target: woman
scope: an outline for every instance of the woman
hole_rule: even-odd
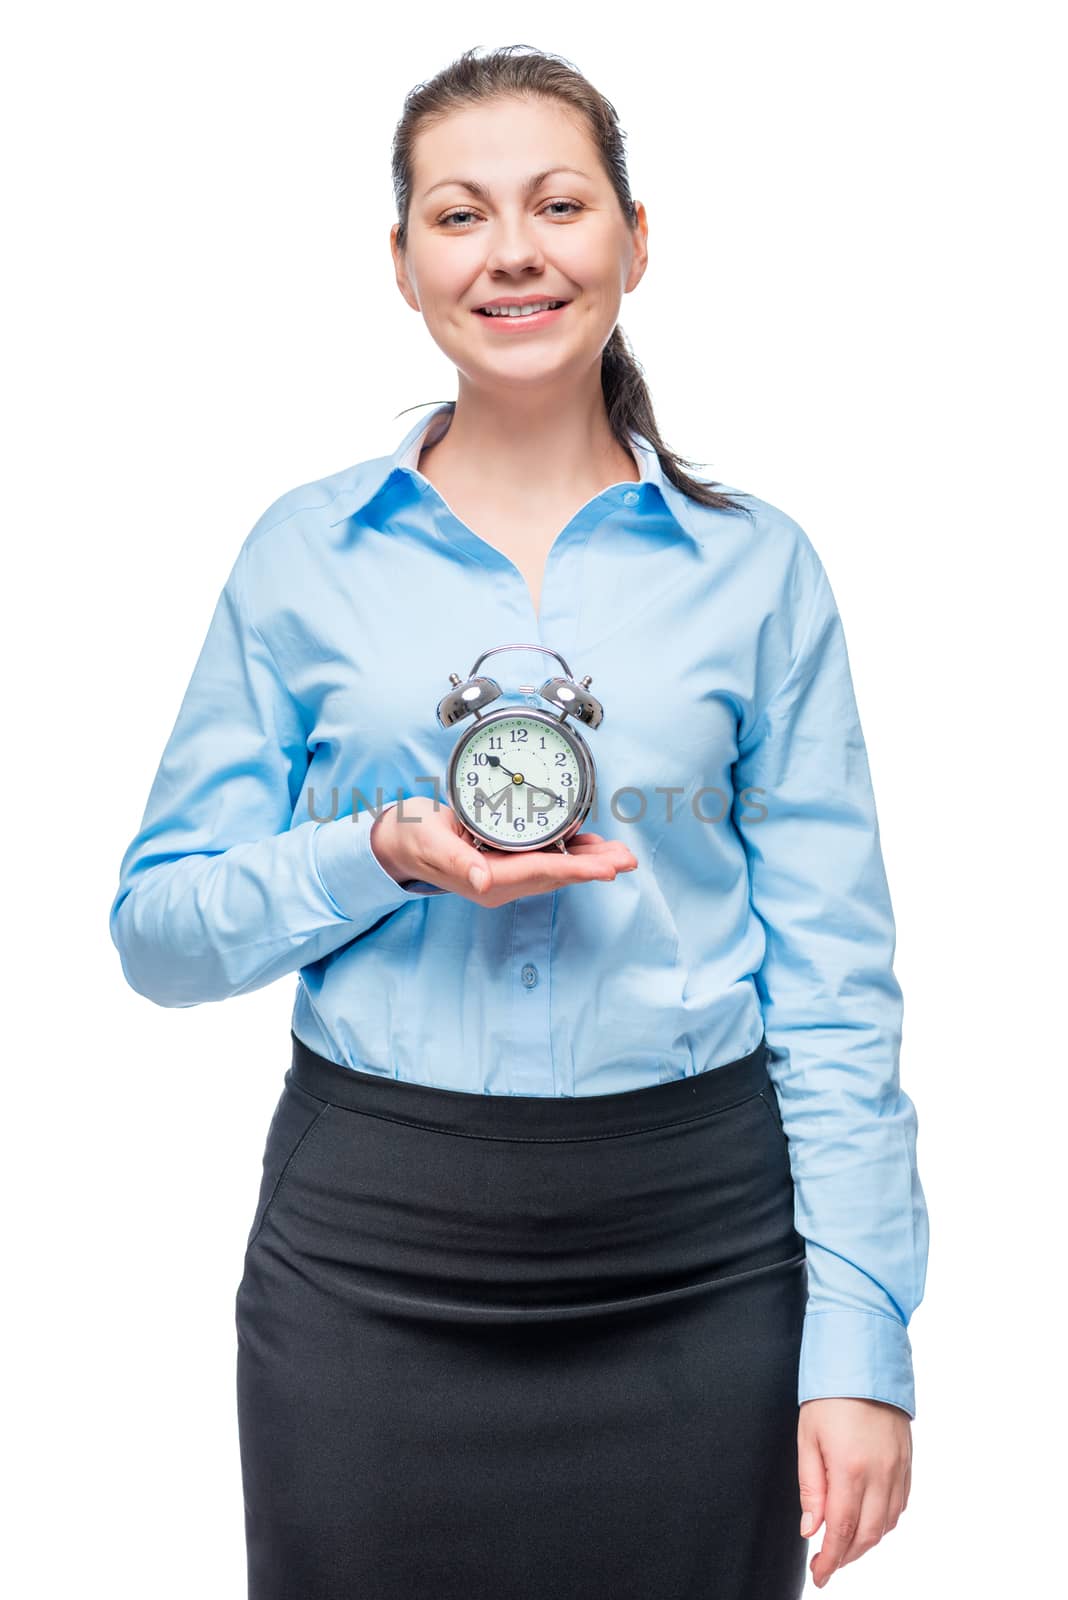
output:
[[[395,451],[282,495],[247,537],[225,587],[122,874],[110,922],[129,983],[164,1006],[218,1000],[299,971],[290,1066],[271,1127],[237,1302],[239,1420],[251,1600],[481,1596],[786,1600],[803,1589],[807,1536],[826,1527],[811,1569],[818,1586],[893,1529],[908,1500],[914,1395],[907,1321],[923,1294],[928,1221],[915,1164],[916,1111],[898,1084],[901,995],[892,971],[894,931],[866,758],[840,622],[819,558],[798,524],[766,502],[690,476],[659,438],[647,390],[615,319],[646,268],[647,220],[629,194],[619,128],[610,105],[562,59],[519,48],[463,57],[408,97],[393,151],[399,219],[391,238],[398,288],[458,370],[458,397],[412,427]],[[583,830],[557,850],[484,849],[436,792],[460,731],[437,720],[438,700],[486,649],[523,646],[486,664],[522,706],[550,674],[590,675],[606,716],[587,736],[616,838]]]

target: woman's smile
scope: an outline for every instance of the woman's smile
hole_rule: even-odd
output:
[[[477,309],[473,314],[488,326],[511,333],[521,328],[543,327],[558,321],[571,303],[566,301],[553,308],[540,309],[532,312],[511,310],[496,314]]]

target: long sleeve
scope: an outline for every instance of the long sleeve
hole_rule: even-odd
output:
[[[310,761],[300,715],[261,633],[249,617],[245,586],[246,539],[224,586],[148,798],[140,829],[125,853],[108,923],[127,980],[134,989],[161,1006],[186,1007],[255,990],[352,942],[409,901],[441,889],[403,887],[388,874],[370,847],[374,812],[292,823]]]
[[[765,956],[756,980],[772,1054],[768,1068],[778,1094],[796,1190],[795,1221],[806,1243],[809,1289],[800,1360],[798,1399],[853,1395],[888,1401],[916,1415],[909,1319],[923,1297],[928,1251],[928,1214],[916,1164],[917,1114],[898,1080],[903,1004],[893,965],[896,937],[869,769],[841,621],[829,583],[811,545],[802,551],[798,642],[787,675],[742,743],[734,769],[736,795],[751,786],[764,793],[741,798],[736,822],[749,862],[751,903],[765,930]]]

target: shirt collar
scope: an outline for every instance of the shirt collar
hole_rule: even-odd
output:
[[[455,407],[455,400],[438,404],[429,416],[424,416],[411,427],[391,454],[371,460],[344,499],[344,517],[355,515],[379,493],[396,472],[416,472],[420,454],[425,445],[435,441],[446,431]],[[702,508],[667,479],[654,446],[640,433],[630,429],[632,448],[640,478],[638,489],[647,485],[656,491],[683,532],[699,546],[704,542],[697,517]]]

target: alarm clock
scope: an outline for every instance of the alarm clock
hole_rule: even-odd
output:
[[[471,835],[475,847],[517,852],[554,846],[566,854],[566,840],[579,829],[588,814],[596,793],[595,761],[585,740],[568,718],[594,729],[603,721],[603,706],[589,691],[590,675],[576,682],[562,655],[541,645],[510,644],[485,651],[477,658],[466,680],[450,672],[451,689],[437,705],[438,721],[447,729],[472,716],[475,721],[460,734],[449,760],[446,783],[450,806]],[[564,675],[548,678],[536,693],[555,710],[516,705],[485,712],[504,693],[496,679],[479,675],[479,668],[490,655],[509,650],[533,651],[554,657]],[[523,685],[520,692],[534,694],[533,685]]]

